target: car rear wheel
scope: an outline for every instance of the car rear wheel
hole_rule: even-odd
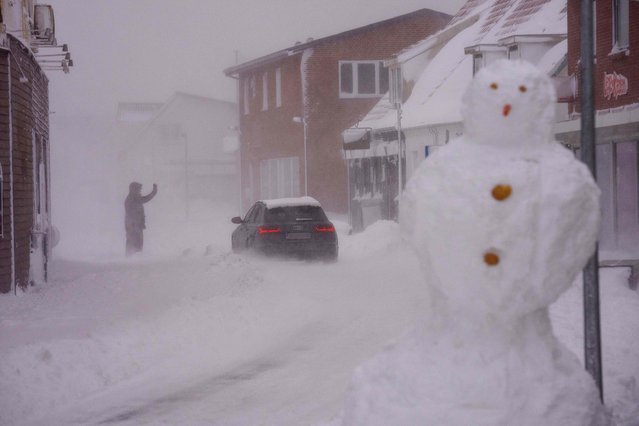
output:
[[[337,262],[338,258],[338,248],[336,247],[329,250],[323,254],[322,259],[326,262],[331,262],[329,263]]]

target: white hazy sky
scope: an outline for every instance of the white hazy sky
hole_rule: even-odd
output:
[[[466,0],[179,0],[50,0],[56,14],[56,34],[59,43],[69,43],[74,64],[70,75],[50,71],[51,110],[64,116],[87,115],[113,116],[118,101],[165,101],[175,90],[235,101],[235,85],[233,80],[224,76],[222,71],[235,63],[236,50],[241,62],[293,45],[297,41],[305,41],[308,37],[319,38],[424,8],[454,14]]]

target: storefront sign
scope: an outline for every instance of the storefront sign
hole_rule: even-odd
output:
[[[616,100],[619,96],[628,94],[628,86],[629,88],[628,79],[624,76],[615,72],[609,74],[604,72],[604,97],[609,100],[610,100],[613,96]]]

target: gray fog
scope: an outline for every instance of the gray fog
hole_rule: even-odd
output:
[[[127,180],[139,180],[147,193],[154,182],[144,177],[122,173],[122,152],[128,150],[128,145],[137,144],[135,132],[129,132],[128,139],[123,138],[122,129],[115,125],[120,102],[165,103],[178,92],[236,103],[235,81],[222,74],[225,68],[293,45],[298,41],[327,36],[425,8],[454,14],[465,1],[407,0],[382,1],[360,0],[180,0],[51,0],[56,16],[56,37],[59,44],[68,43],[74,64],[70,74],[49,71],[50,89],[53,223],[61,230],[61,244],[56,252],[75,256],[92,248],[106,254],[114,254],[123,250],[123,201],[128,189]],[[160,181],[156,206],[172,203]],[[168,228],[168,224],[154,220],[151,214],[150,223],[157,228]],[[152,153],[139,150],[141,162]],[[240,214],[233,205],[228,207],[228,214]],[[147,209],[152,212],[154,208],[152,203]]]

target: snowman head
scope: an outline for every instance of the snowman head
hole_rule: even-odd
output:
[[[530,63],[519,60],[498,60],[479,71],[465,92],[462,113],[467,139],[475,143],[512,148],[520,147],[524,149],[552,140],[552,124],[554,120],[556,93],[551,80]]]

